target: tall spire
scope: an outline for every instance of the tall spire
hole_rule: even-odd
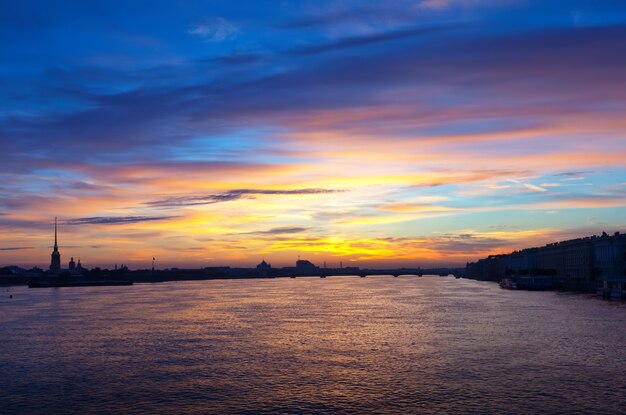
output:
[[[51,255],[51,260],[50,271],[54,272],[55,273],[59,273],[61,270],[61,259],[60,254],[58,250],[57,235],[57,217],[55,217],[55,234],[54,247],[53,251]]]

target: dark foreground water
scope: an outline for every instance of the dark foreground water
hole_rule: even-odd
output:
[[[505,291],[490,283],[434,277],[333,277],[325,279],[314,278],[188,282],[111,287],[44,289],[2,288],[0,303],[0,413],[253,413],[452,413],[586,413],[609,414],[626,413],[626,305],[582,295]]]

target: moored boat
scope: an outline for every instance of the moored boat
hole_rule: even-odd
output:
[[[602,286],[598,287],[597,291],[597,295],[601,296],[605,298],[616,299],[626,299],[626,281],[618,280],[604,280]]]
[[[547,276],[535,275],[520,275],[522,276],[517,276],[505,278],[500,281],[500,287],[506,289],[533,290],[549,290],[553,288],[553,286],[551,278]]]

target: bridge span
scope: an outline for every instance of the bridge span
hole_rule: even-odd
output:
[[[386,275],[395,277],[404,276],[414,276],[421,277],[424,275],[430,275],[447,276],[451,275],[458,276],[462,276],[461,269],[455,268],[435,268],[425,269],[419,268],[411,269],[407,268],[393,269],[329,269],[319,268],[321,269],[303,271],[297,270],[292,270],[276,269],[268,273],[267,277],[318,277],[323,278],[345,276],[357,276],[363,278],[370,276],[382,276]]]

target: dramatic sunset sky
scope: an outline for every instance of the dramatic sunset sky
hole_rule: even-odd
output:
[[[248,266],[265,259],[276,266],[292,265],[299,255],[318,264],[361,266],[459,264],[492,254],[605,231],[626,230],[626,1],[608,0],[237,1],[6,1],[0,3],[0,265],[49,266],[54,217],[59,216],[62,261],[80,257],[86,267],[126,263],[132,268],[149,266],[153,255],[159,267]]]

